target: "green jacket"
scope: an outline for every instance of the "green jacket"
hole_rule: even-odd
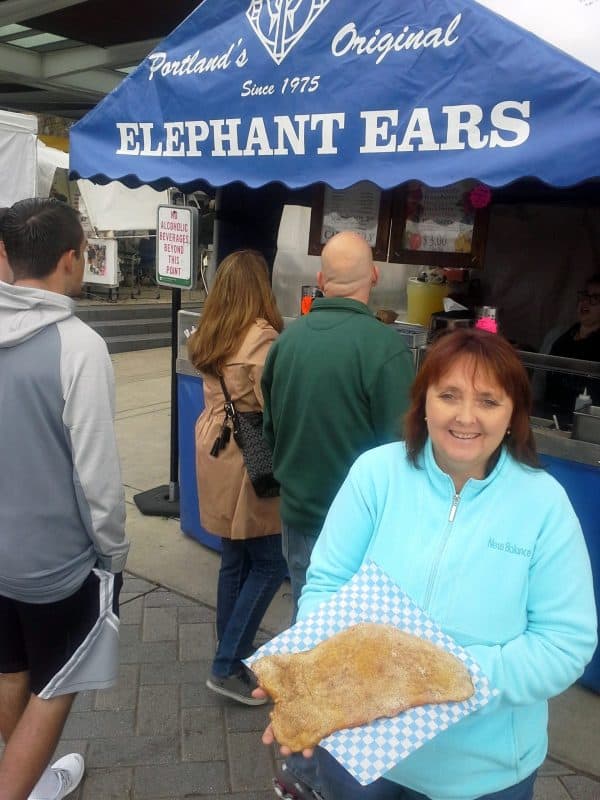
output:
[[[365,450],[401,438],[401,419],[407,408],[409,389],[414,376],[413,360],[400,335],[375,318],[366,305],[358,301],[342,298],[321,298],[314,301],[310,312],[290,325],[274,343],[267,357],[262,378],[264,401],[264,434],[273,449],[274,473],[281,485],[281,518],[288,526],[317,536],[333,499],[355,459]]]

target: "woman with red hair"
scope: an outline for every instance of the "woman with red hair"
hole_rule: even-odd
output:
[[[580,676],[596,647],[596,618],[590,563],[579,522],[563,488],[539,466],[529,422],[530,396],[528,377],[514,349],[503,337],[479,330],[461,329],[440,337],[430,349],[412,387],[411,404],[404,422],[405,440],[373,449],[358,458],[333,502],[313,553],[297,617],[301,621],[335,593],[368,561],[377,563],[417,604],[473,657],[499,694],[489,704],[427,742],[374,783],[363,787],[324,750],[317,748],[324,800],[531,800],[536,773],[547,753],[547,699],[564,690]],[[267,743],[274,739],[270,727],[262,739]]]

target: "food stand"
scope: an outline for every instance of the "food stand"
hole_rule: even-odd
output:
[[[204,1],[145,61],[71,131],[71,167],[75,176],[101,183],[116,179],[129,186],[178,187],[183,193],[198,189],[217,192],[216,260],[241,244],[261,247],[273,264],[273,284],[284,316],[297,316],[301,285],[313,283],[321,246],[336,229],[354,227],[370,241],[383,278],[372,299],[376,307],[394,309],[400,318],[407,312],[407,286],[424,266],[466,271],[479,280],[479,301],[498,307],[501,328],[525,354],[539,347],[545,326],[572,311],[565,298],[592,270],[600,248],[600,57],[594,33],[600,23],[600,5],[568,0],[554,5],[538,0],[519,5],[505,0],[432,0],[425,4],[394,0],[358,5],[350,0],[286,0],[278,5],[261,0]],[[600,487],[600,468],[593,443],[573,441],[559,457],[568,470],[586,466],[592,486]],[[573,495],[591,552],[600,548],[600,517]],[[538,438],[543,453],[554,459],[555,439],[566,439],[540,426]],[[589,684],[600,691],[600,656]],[[555,472],[569,491],[562,467]],[[585,449],[591,462],[578,460]]]

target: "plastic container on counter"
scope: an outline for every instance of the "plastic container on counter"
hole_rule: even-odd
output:
[[[448,293],[449,288],[447,283],[437,283],[420,281],[416,278],[409,278],[407,284],[407,322],[415,323],[429,327],[431,314],[444,310],[443,302]]]

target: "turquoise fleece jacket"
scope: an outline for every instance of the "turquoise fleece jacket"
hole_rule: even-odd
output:
[[[458,496],[449,476],[438,467],[428,440],[416,469],[408,460],[403,442],[384,445],[359,456],[333,502],[315,547],[299,607],[299,620],[305,617],[346,583],[367,559],[383,568],[404,591],[471,654],[501,694],[479,711],[460,721],[399,763],[385,777],[437,800],[471,800],[516,784],[534,771],[544,760],[547,749],[547,699],[562,692],[580,676],[596,647],[596,615],[590,563],[579,522],[562,487],[548,473],[520,465],[504,449],[492,473],[483,480],[469,479]]]

